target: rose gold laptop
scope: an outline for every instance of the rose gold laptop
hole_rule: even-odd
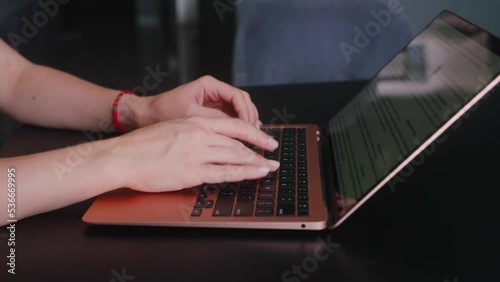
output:
[[[126,225],[143,225],[189,227],[281,229],[317,230],[337,227],[343,222],[366,201],[385,185],[393,187],[404,179],[398,173],[467,111],[490,92],[500,81],[500,61],[499,38],[445,10],[434,20],[403,50],[348,104],[327,123],[321,126],[313,125],[270,126],[264,129],[281,143],[276,152],[263,152],[260,148],[252,147],[255,152],[281,162],[280,170],[262,179],[197,187],[177,192],[150,194],[121,189],[98,197],[82,219],[91,224]]]

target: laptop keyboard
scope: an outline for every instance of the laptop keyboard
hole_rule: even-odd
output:
[[[213,216],[255,217],[278,216],[309,216],[306,147],[306,128],[273,128],[264,130],[281,144],[275,152],[268,152],[250,144],[246,144],[250,149],[266,158],[279,161],[281,165],[278,171],[269,173],[266,177],[258,180],[248,180],[237,183],[207,184],[201,189],[193,209],[191,216],[199,216],[204,212],[211,212]],[[212,197],[216,200],[208,200]]]

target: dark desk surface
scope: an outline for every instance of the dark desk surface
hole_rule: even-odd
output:
[[[499,254],[499,183],[497,179],[500,153],[492,134],[498,135],[500,119],[496,113],[500,101],[495,95],[470,116],[458,130],[448,133],[448,142],[439,145],[403,184],[394,192],[384,189],[365,205],[349,220],[336,231],[306,232],[302,231],[232,230],[137,227],[114,227],[90,226],[83,223],[80,218],[91,204],[91,200],[18,222],[16,230],[16,281],[281,281],[500,281]],[[265,87],[249,89],[259,109],[264,123],[320,123],[326,121],[361,87],[363,83],[339,83],[327,85]],[[33,153],[78,143],[86,139],[81,132],[60,131],[29,127],[24,127],[9,140],[0,152],[1,157]],[[7,244],[4,237],[0,237],[0,281],[11,281],[13,277],[6,273]],[[322,248],[321,240],[339,244],[325,261],[314,260],[315,249]],[[283,274],[294,269],[294,265],[302,267],[302,277],[292,274],[283,278]],[[0,235],[6,233],[3,227]],[[120,277],[122,270],[126,276]]]

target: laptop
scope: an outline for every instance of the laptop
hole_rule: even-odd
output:
[[[383,187],[397,185],[401,178],[400,171],[413,160],[428,146],[437,139],[456,121],[497,86],[500,81],[500,57],[499,38],[448,11],[444,11],[425,28],[342,109],[324,125],[273,125],[262,128],[281,143],[276,152],[263,152],[260,148],[247,145],[266,158],[280,161],[281,165],[278,171],[258,180],[249,180],[236,183],[209,184],[174,192],[147,194],[124,188],[99,196],[82,218],[89,224],[189,227],[309,230],[333,229],[342,224],[362,205]]]

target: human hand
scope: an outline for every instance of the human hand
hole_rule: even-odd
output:
[[[258,112],[248,93],[242,90],[238,89],[209,76],[204,76],[192,82],[180,86],[170,91],[155,96],[147,97],[122,97],[122,103],[136,104],[133,106],[127,106],[137,111],[129,116],[132,118],[127,122],[132,123],[131,128],[138,128],[150,125],[158,122],[190,117],[196,116],[212,118],[237,117],[246,122],[257,127],[262,125],[259,120]],[[123,123],[127,123],[126,119]]]
[[[123,177],[123,186],[139,191],[154,192],[173,191],[196,186],[205,183],[213,183],[234,182],[249,179],[257,179],[265,176],[271,171],[276,171],[279,166],[278,162],[265,159],[248,148],[234,138],[251,143],[269,151],[275,150],[279,145],[274,139],[255,127],[239,119],[231,118],[208,118],[192,117],[179,120],[158,123],[116,138],[114,145],[109,154]]]

